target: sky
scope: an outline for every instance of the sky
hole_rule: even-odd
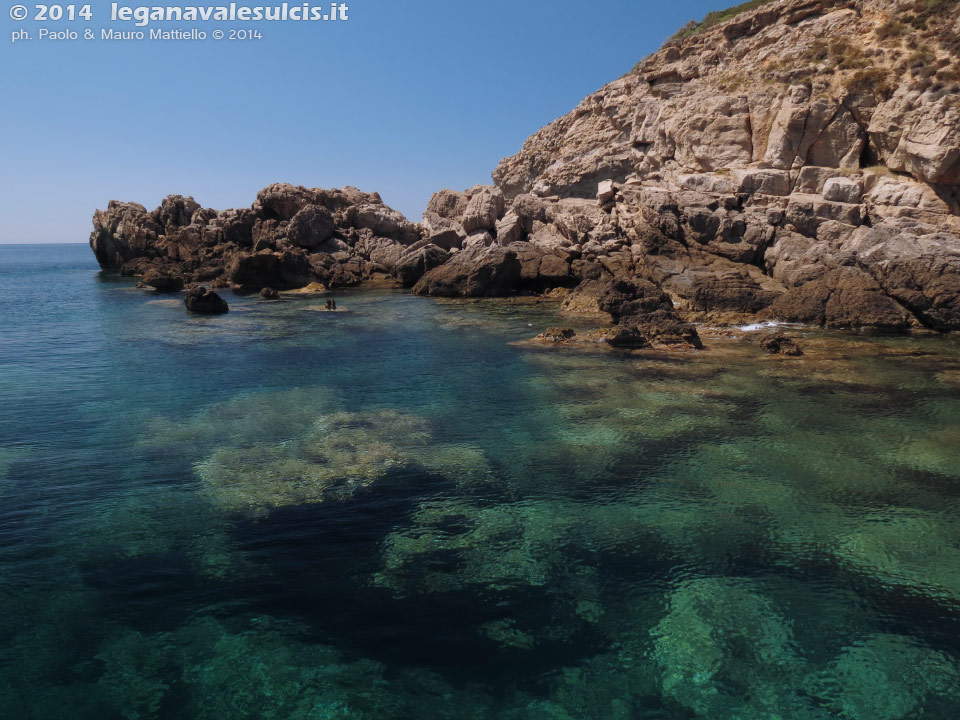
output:
[[[349,0],[346,22],[214,22],[153,23],[145,28],[110,21],[111,2],[91,1],[91,20],[37,22],[32,4],[26,21],[11,20],[11,5],[27,0],[7,0],[0,10],[0,243],[87,242],[92,212],[112,199],[138,202],[152,210],[167,194],[191,195],[207,208],[248,207],[259,189],[275,181],[329,188],[349,185],[380,193],[385,202],[418,221],[433,191],[490,183],[490,173],[502,158],[516,153],[530,134],[574,108],[581,99],[626,72],[683,24],[718,7],[716,0],[665,3],[642,0],[573,1],[569,0]],[[111,28],[128,31],[155,28],[196,28],[207,33],[207,41],[103,40],[99,31]],[[255,28],[263,37],[258,40],[213,40],[213,30]],[[39,29],[77,31],[77,40],[38,39]],[[162,4],[227,4],[228,0],[151,0]],[[32,40],[10,41],[17,30],[29,32]],[[276,0],[245,0],[238,5],[270,4]],[[97,39],[81,39],[88,28]]]

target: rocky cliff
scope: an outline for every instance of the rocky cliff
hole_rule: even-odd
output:
[[[189,198],[169,197],[153,214],[138,205],[115,203],[95,216],[91,244],[102,265],[138,275],[158,262],[194,281],[219,280],[258,290],[259,286],[292,286],[316,280],[334,285],[387,276],[426,295],[479,296],[564,290],[569,309],[605,311],[621,322],[637,324],[653,311],[668,325],[683,321],[732,322],[757,317],[838,327],[960,330],[960,0],[755,0],[686,28],[653,55],[526,141],[518,155],[503,160],[493,173],[494,186],[436,193],[420,225],[409,223],[374,196],[354,190],[326,191],[275,185],[261,192],[251,210],[219,212],[202,209]]]
[[[211,282],[216,286],[233,286],[249,292],[302,287],[318,281],[331,287],[355,285],[367,280],[393,277],[404,285],[411,285],[427,270],[447,260],[447,252],[421,241],[422,227],[407,221],[400,213],[384,205],[380,197],[351,188],[336,190],[311,189],[276,183],[260,191],[250,209],[218,211],[201,207],[192,197],[168,196],[152,213],[139,204],[111,201],[107,209],[95,212],[90,244],[102,268],[139,276],[159,290],[187,283]]]

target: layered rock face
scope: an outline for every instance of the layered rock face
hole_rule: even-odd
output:
[[[153,278],[162,277],[168,287],[176,287],[177,280],[239,286],[246,291],[299,288],[317,281],[329,286],[355,285],[377,277],[393,277],[410,286],[427,270],[447,259],[448,252],[421,241],[422,229],[382,203],[381,197],[351,188],[330,191],[276,184],[263,189],[250,209],[219,211],[203,208],[190,197],[169,196],[151,213],[139,204],[112,201],[106,211],[96,211],[90,244],[101,266],[130,275],[143,275],[146,284],[155,284]]]
[[[169,279],[171,266],[189,281],[218,280],[251,289],[298,286],[317,280],[333,287],[388,276],[421,294],[467,298],[563,290],[569,310],[606,314],[657,342],[690,334],[676,330],[682,322],[732,323],[755,318],[842,327],[960,330],[960,14],[960,0],[777,0],[708,27],[688,28],[625,76],[611,83],[529,139],[518,154],[502,161],[493,174],[495,185],[435,193],[420,225],[411,224],[372,195],[352,189],[329,191],[274,185],[261,192],[250,210],[213,211],[173,195],[151,214],[136,204],[114,202],[95,215],[91,245],[103,266],[138,275],[151,268]],[[636,300],[643,297],[657,299],[649,308]]]

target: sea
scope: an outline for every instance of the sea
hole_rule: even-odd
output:
[[[232,310],[219,317],[191,316],[179,296],[136,289],[135,280],[101,272],[86,245],[1,245],[0,255],[0,718],[13,720],[454,719],[956,720],[960,711],[960,339],[941,335],[887,336],[789,328],[806,352],[803,357],[770,356],[756,342],[766,327],[704,334],[706,349],[696,352],[622,351],[528,343],[549,326],[588,328],[596,321],[565,316],[556,302],[542,299],[438,300],[386,288],[337,291],[337,312],[324,312],[325,298],[286,296],[278,303],[222,291]]]

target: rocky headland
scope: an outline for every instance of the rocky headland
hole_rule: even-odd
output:
[[[575,110],[539,131],[493,171],[494,185],[434,194],[420,223],[410,222],[378,197],[352,188],[325,190],[274,184],[261,191],[250,209],[216,211],[183,196],[169,196],[152,213],[139,204],[113,201],[94,215],[90,245],[103,268],[141,277],[143,283],[166,293],[201,283],[253,293],[300,288],[316,282],[330,288],[388,282],[434,297],[483,297],[542,294],[560,297],[570,312],[596,313],[618,326],[604,336],[610,344],[628,347],[698,347],[696,323],[716,325],[772,320],[835,328],[960,330],[960,2],[954,0],[755,0],[688,26],[630,72],[585,99]],[[567,341],[560,329],[544,342]]]

